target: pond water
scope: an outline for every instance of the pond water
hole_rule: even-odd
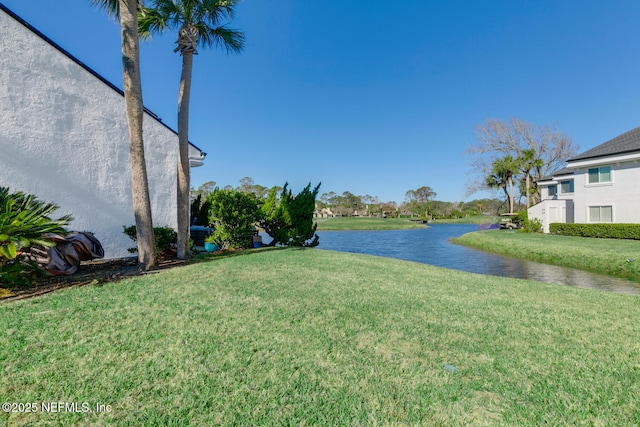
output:
[[[376,231],[319,231],[320,242],[319,249],[374,255],[424,263],[447,268],[488,275],[529,279],[544,282],[630,294],[640,294],[640,284],[628,280],[610,277],[574,269],[538,263],[484,252],[451,243],[449,239],[477,230],[477,226],[468,224],[435,224],[423,229]]]

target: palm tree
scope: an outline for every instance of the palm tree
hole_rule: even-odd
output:
[[[520,167],[525,176],[525,187],[527,207],[528,209],[530,207],[530,203],[531,189],[530,191],[531,170],[536,169],[542,168],[544,164],[543,160],[538,157],[534,149],[528,149],[522,151],[519,161]]]
[[[509,213],[513,214],[514,207],[513,186],[513,177],[519,169],[519,160],[509,156],[507,156],[501,159],[498,159],[493,162],[493,167],[490,175],[486,179],[485,183],[491,188],[502,188],[508,198],[510,208]],[[509,186],[509,190],[507,190],[507,185]]]
[[[138,262],[146,271],[156,266],[157,256],[153,229],[152,216],[143,140],[143,108],[140,69],[137,12],[139,5],[138,0],[90,0],[93,4],[106,10],[112,15],[119,18],[121,29],[124,93],[126,113],[129,131],[133,207],[136,227],[138,254]]]
[[[197,51],[198,45],[207,46],[215,45],[224,47],[228,53],[240,52],[244,45],[244,36],[242,32],[226,28],[221,21],[233,19],[234,9],[239,0],[152,0],[151,6],[142,8],[139,20],[140,35],[145,39],[153,33],[161,33],[170,29],[178,31],[177,47],[174,51],[182,54],[182,67],[178,97],[178,125],[179,153],[177,179],[177,235],[177,256],[182,259],[189,256],[189,200],[190,178],[188,151],[188,133],[189,109],[193,56]]]

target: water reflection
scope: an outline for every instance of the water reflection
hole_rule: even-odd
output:
[[[330,231],[318,232],[320,239],[320,249],[375,255],[412,261],[475,273],[506,277],[521,278],[585,288],[605,290],[629,294],[640,294],[640,284],[627,280],[600,275],[580,270],[544,264],[492,254],[449,243],[449,239],[477,229],[476,225],[462,224],[436,224],[424,229],[377,231]]]

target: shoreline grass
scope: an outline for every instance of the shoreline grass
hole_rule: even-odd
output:
[[[349,425],[637,425],[640,421],[640,344],[636,330],[640,311],[637,297],[520,280],[477,275],[391,259],[311,249],[285,249],[211,259],[180,268],[106,284],[69,289],[33,299],[0,304],[0,321],[5,331],[0,337],[0,358],[3,362],[0,393],[7,402],[75,401],[112,405],[111,413],[0,413],[0,424],[99,425],[285,425],[298,424]],[[454,365],[459,372],[449,372],[444,365]]]
[[[399,230],[408,229],[425,228],[427,225],[404,218],[388,218],[366,217],[337,217],[333,218],[318,218],[314,219],[317,225],[317,231],[336,231],[359,230]]]
[[[523,233],[518,231],[500,230],[489,230],[469,233],[451,240],[452,242],[484,251],[550,264],[580,269],[602,274],[625,278],[640,283],[640,242],[629,240],[607,239],[599,239],[543,234]]]
[[[493,224],[499,223],[501,217],[494,215],[475,215],[470,217],[450,219],[439,219],[433,220],[434,224]]]

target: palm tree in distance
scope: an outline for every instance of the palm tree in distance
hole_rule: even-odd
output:
[[[140,70],[138,24],[137,17],[138,7],[144,2],[137,0],[89,0],[95,5],[106,10],[110,15],[118,17],[121,28],[123,77],[125,105],[130,141],[130,155],[132,186],[132,198],[136,229],[138,253],[138,261],[144,270],[152,269],[157,263],[155,240],[153,232],[152,215],[144,150],[143,137],[143,108]]]
[[[534,149],[528,149],[522,151],[520,158],[520,165],[521,170],[525,175],[525,187],[527,208],[531,207],[530,206],[530,201],[532,193],[531,186],[531,171],[534,169],[539,169],[543,167],[544,163],[542,159],[538,157]],[[534,196],[534,204],[537,198]]]
[[[183,259],[189,256],[189,202],[190,176],[188,152],[189,139],[188,134],[189,110],[193,57],[198,46],[223,46],[229,54],[242,51],[244,44],[244,33],[227,28],[220,23],[233,19],[234,9],[239,0],[151,0],[149,6],[141,9],[138,23],[141,37],[148,38],[153,33],[161,33],[167,30],[177,30],[178,34],[176,51],[182,55],[182,67],[178,97],[178,124],[179,154],[177,178],[177,257]]]
[[[514,207],[513,186],[513,177],[519,169],[519,160],[507,155],[505,158],[498,159],[493,162],[493,167],[490,175],[487,177],[485,182],[488,187],[493,188],[502,188],[509,200],[509,213],[513,214]],[[507,184],[509,188],[507,191]]]

